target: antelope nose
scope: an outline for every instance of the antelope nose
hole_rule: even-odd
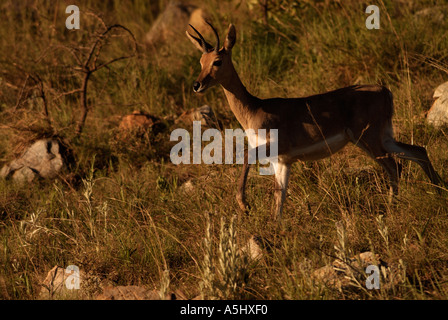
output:
[[[201,86],[201,83],[196,81],[195,81],[193,85],[193,88],[196,93],[200,88]]]

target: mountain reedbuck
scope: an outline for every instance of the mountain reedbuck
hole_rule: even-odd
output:
[[[195,92],[200,93],[217,84],[222,86],[232,111],[244,130],[278,129],[278,157],[276,163],[273,162],[275,175],[275,189],[274,193],[276,218],[280,221],[292,163],[297,161],[318,160],[328,157],[340,150],[350,142],[359,147],[383,167],[389,176],[391,192],[397,194],[401,169],[401,165],[395,161],[393,155],[406,160],[411,160],[419,164],[435,186],[441,185],[442,181],[430,162],[425,148],[396,141],[393,134],[392,122],[393,110],[393,100],[391,92],[385,87],[377,85],[355,85],[320,94],[298,98],[280,98],[260,99],[250,94],[241,81],[232,63],[231,55],[236,39],[235,26],[230,25],[223,47],[219,48],[219,36],[214,27],[209,24],[216,37],[216,43],[214,47],[205,41],[202,35],[192,26],[198,37],[193,36],[187,30],[186,34],[195,46],[203,52],[200,61],[202,69],[193,86]],[[237,199],[242,210],[248,210],[245,198],[245,188],[249,167],[246,156],[243,171],[239,180]],[[264,143],[268,146],[271,141],[269,135]],[[257,142],[252,148],[258,147],[261,142]]]

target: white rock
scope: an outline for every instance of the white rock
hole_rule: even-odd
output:
[[[444,95],[447,96],[448,94],[448,82],[445,82],[437,87],[434,92],[433,97],[434,98],[438,98]]]
[[[17,181],[30,182],[37,177],[40,177],[48,179],[52,179],[56,178],[63,167],[64,163],[60,150],[60,145],[58,141],[53,139],[42,139],[33,143],[23,154],[19,159],[14,160],[10,163],[5,165],[0,172],[0,176],[4,178],[11,176],[13,180]]]
[[[241,252],[248,255],[252,260],[258,260],[262,258],[263,256],[263,252],[259,245],[256,242],[253,236],[248,240],[248,241],[246,245],[241,249]]]
[[[428,113],[427,118],[427,122],[435,127],[440,127],[448,124],[448,81],[436,88],[433,97],[436,99]]]

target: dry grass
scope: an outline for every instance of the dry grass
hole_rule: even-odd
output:
[[[77,161],[71,168],[74,178],[37,182],[25,187],[0,180],[0,276],[4,278],[9,295],[16,299],[35,299],[40,290],[39,282],[54,265],[65,266],[73,264],[103,281],[117,285],[146,285],[159,290],[161,296],[174,289],[181,289],[187,297],[249,299],[448,299],[447,269],[448,223],[447,194],[436,195],[420,168],[406,161],[400,186],[401,192],[393,205],[388,202],[384,176],[376,164],[353,147],[319,163],[299,163],[294,166],[284,212],[284,224],[281,231],[271,217],[272,177],[259,176],[253,168],[249,178],[247,194],[252,210],[246,217],[238,212],[235,196],[240,167],[236,165],[172,165],[166,158],[169,136],[162,136],[155,145],[137,137],[129,140],[129,151],[116,137],[117,117],[139,109],[169,120],[193,107],[210,104],[226,128],[238,126],[219,87],[195,96],[190,88],[199,71],[198,54],[188,41],[164,44],[158,52],[147,51],[140,41],[165,2],[132,1],[80,1],[79,6],[100,15],[107,25],[120,24],[132,31],[138,43],[138,56],[111,64],[95,73],[90,81],[87,100],[91,107],[81,134],[77,138],[76,127],[82,105],[79,94],[65,94],[81,86],[81,80],[72,69],[77,59],[61,45],[89,49],[99,27],[96,18],[83,18],[81,31],[68,32],[64,27],[66,1],[25,1],[21,4],[7,0],[0,5],[0,116],[1,122],[0,153],[3,164],[11,160],[16,146],[42,136],[57,136],[69,140]],[[446,132],[426,126],[424,116],[430,105],[432,90],[446,79],[448,22],[421,18],[416,12],[429,6],[444,5],[443,1],[386,1],[381,6],[381,30],[365,29],[365,5],[357,1],[302,1],[295,6],[285,1],[273,7],[266,27],[259,6],[213,1],[204,6],[211,12],[222,34],[229,22],[235,23],[239,35],[233,56],[241,78],[251,92],[262,97],[308,95],[356,83],[377,83],[385,85],[394,92],[396,111],[394,122],[398,140],[426,146],[434,165],[445,180],[448,161]],[[397,283],[387,280],[380,290],[371,291],[357,285],[339,290],[313,280],[310,273],[336,259],[371,250],[403,275]],[[129,42],[113,38],[105,44],[99,59],[104,62],[133,52]],[[264,254],[261,260],[249,260],[239,251],[253,235],[263,245]],[[189,179],[195,187],[191,192],[180,186]],[[87,298],[93,298],[101,289],[94,287]]]

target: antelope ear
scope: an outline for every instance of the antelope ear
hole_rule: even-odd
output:
[[[187,31],[186,30],[186,35],[195,46],[196,48],[202,52],[203,52],[202,41],[200,39],[193,36]]]
[[[226,51],[230,51],[233,47],[236,41],[236,32],[235,28],[233,24],[230,24],[229,26],[228,33],[225,40],[224,47]]]

